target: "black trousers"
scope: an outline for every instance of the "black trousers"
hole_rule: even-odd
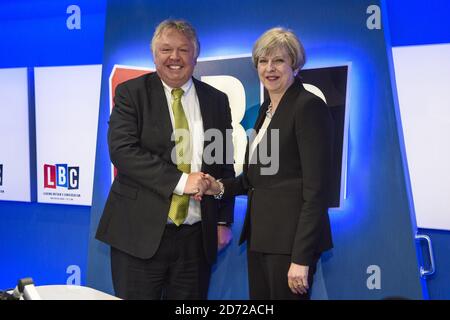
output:
[[[316,270],[316,266],[319,256],[314,264],[310,266],[308,276],[308,283],[310,288],[306,294],[294,294],[290,289],[288,285],[288,279],[287,275],[291,262],[291,255],[270,254],[255,252],[247,249],[249,288],[250,299],[255,300],[309,300],[310,298],[314,274]]]
[[[193,225],[183,225],[179,227],[172,225],[167,225],[162,237],[160,246],[154,256],[149,259],[141,259],[127,254],[115,248],[111,248],[111,266],[114,289],[117,296],[123,299],[150,299],[155,300],[166,299],[171,300],[206,299],[208,290],[211,269],[205,257],[203,246],[201,223],[197,223]]]

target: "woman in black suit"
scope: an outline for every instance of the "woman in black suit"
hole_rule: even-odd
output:
[[[217,198],[248,194],[248,206],[240,243],[247,240],[250,299],[310,299],[310,291],[317,262],[322,252],[332,248],[332,243],[328,211],[329,178],[331,165],[332,123],[328,108],[320,98],[305,90],[297,74],[305,62],[305,53],[301,43],[292,31],[282,28],[273,28],[264,33],[256,42],[253,49],[252,57],[260,79],[270,98],[262,104],[255,126],[256,138],[250,140],[243,174],[236,178],[217,181],[208,175],[210,186],[206,193]],[[260,160],[260,150],[271,150],[272,163],[265,165]]]

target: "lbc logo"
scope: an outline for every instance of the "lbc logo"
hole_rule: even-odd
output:
[[[79,167],[70,167],[66,164],[60,164],[52,165],[44,164],[44,188],[56,189],[56,187],[62,187],[66,188],[70,190],[79,188]]]

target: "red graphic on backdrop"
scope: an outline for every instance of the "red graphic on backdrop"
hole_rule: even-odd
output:
[[[49,188],[56,189],[56,167],[52,165],[44,165],[44,188]]]

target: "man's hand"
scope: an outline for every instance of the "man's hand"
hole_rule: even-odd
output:
[[[288,285],[291,291],[295,294],[306,294],[309,288],[308,280],[309,266],[305,266],[293,263],[291,263],[288,273]]]
[[[208,179],[204,179],[205,175],[204,173],[200,172],[193,172],[195,173],[190,173],[187,180],[184,191],[184,194],[193,195],[199,195],[201,196],[209,186],[209,181]]]
[[[221,191],[221,187],[219,182],[213,177],[208,174],[204,174],[203,177],[204,183],[205,183],[207,187],[202,191],[204,192],[199,192],[194,195],[194,199],[201,202],[203,194],[208,195],[215,195],[220,193]]]
[[[218,225],[217,229],[218,235],[218,251],[220,251],[227,246],[230,242],[232,238],[232,233],[231,228],[224,225]]]

